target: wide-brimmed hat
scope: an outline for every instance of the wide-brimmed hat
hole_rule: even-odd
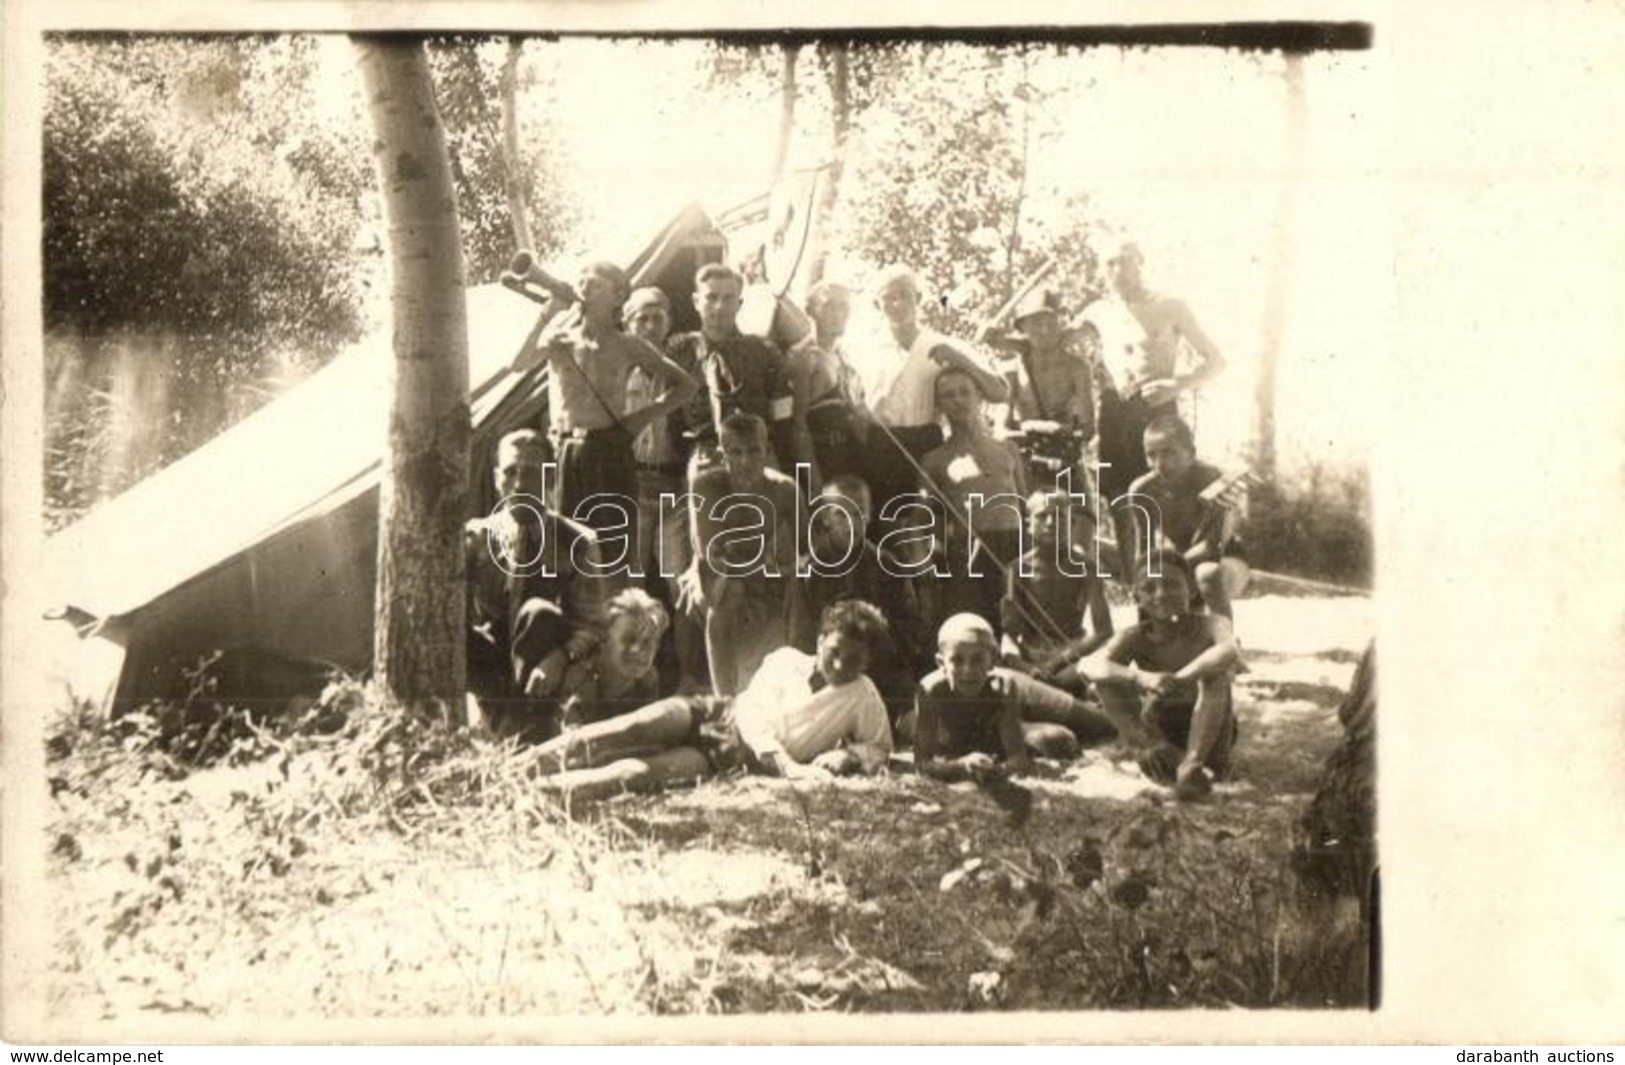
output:
[[[1025,295],[1018,303],[1013,312],[1011,321],[1018,326],[1023,319],[1045,313],[1061,318],[1061,300],[1058,292],[1048,288],[1037,288]]]

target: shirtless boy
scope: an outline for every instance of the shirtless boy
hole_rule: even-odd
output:
[[[1134,586],[1141,621],[1114,635],[1104,648],[1079,664],[1078,671],[1095,685],[1105,710],[1124,741],[1137,752],[1141,769],[1155,782],[1173,785],[1177,797],[1185,801],[1209,795],[1214,781],[1228,777],[1236,734],[1230,686],[1239,655],[1229,620],[1219,615],[1194,613],[1191,606],[1192,580],[1180,556],[1168,550],[1151,553]]]
[[[794,577],[798,488],[792,479],[768,467],[767,430],[760,417],[738,412],[721,423],[722,467],[703,471],[694,481],[692,506],[695,558],[684,580],[689,600],[706,613],[706,646],[713,688],[717,695],[734,695],[743,689],[768,653],[786,643],[785,621],[789,586]]]
[[[1162,413],[1176,413],[1179,395],[1197,389],[1223,369],[1226,362],[1184,301],[1150,291],[1142,278],[1143,256],[1135,244],[1125,244],[1107,263],[1113,294],[1087,307],[1082,316],[1085,337],[1092,338],[1105,372],[1098,414],[1100,489],[1108,506],[1148,469],[1143,450],[1143,431],[1151,420]],[[1114,507],[1115,530],[1124,562],[1126,580],[1134,574],[1131,514]],[[1178,358],[1187,347],[1194,355],[1198,366],[1188,374],[1178,374]]]
[[[1095,571],[1093,551],[1096,527],[1092,510],[1060,492],[1036,492],[1028,500],[1028,549],[1008,574],[1007,591],[1001,606],[1004,665],[1071,692],[1083,687],[1074,663],[1102,646],[1114,631],[1103,583]]]
[[[631,510],[636,491],[632,441],[645,426],[673,410],[697,391],[700,383],[647,342],[620,331],[616,316],[626,295],[625,273],[613,264],[599,261],[584,268],[568,308],[557,298],[551,300],[531,344],[527,343],[512,364],[513,371],[526,371],[545,361],[549,368],[549,428],[559,472],[551,505],[557,513],[574,516],[581,501],[592,495],[610,494],[626,501],[622,516],[635,520]],[[628,378],[635,368],[664,384],[664,390],[648,405],[634,412],[627,409]],[[630,522],[605,518],[599,528],[625,530]]]
[[[1147,541],[1180,554],[1191,570],[1203,601],[1210,611],[1234,620],[1222,565],[1225,545],[1225,511],[1220,505],[1202,497],[1201,492],[1222,477],[1221,470],[1197,460],[1193,435],[1188,425],[1176,415],[1164,414],[1153,420],[1144,432],[1144,447],[1151,471],[1131,484],[1130,495],[1144,496],[1151,506],[1133,510],[1138,526],[1138,541]],[[1150,530],[1145,527],[1145,515],[1153,515],[1161,528]],[[1151,538],[1154,531],[1161,540]]]
[[[923,773],[947,780],[986,773],[1001,757],[1007,770],[1030,772],[1034,755],[1065,760],[1077,757],[1081,742],[1099,742],[1115,735],[1111,724],[1073,696],[1031,678],[996,666],[998,645],[990,623],[973,614],[959,614],[945,621],[938,634],[938,669],[920,680],[913,726],[916,767]]]

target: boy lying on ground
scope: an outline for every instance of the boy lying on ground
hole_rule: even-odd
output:
[[[745,766],[759,773],[801,779],[874,772],[884,765],[892,749],[892,736],[879,692],[865,675],[872,649],[885,638],[885,621],[874,605],[848,600],[832,605],[823,616],[815,655],[785,647],[771,653],[746,689],[737,696],[670,696],[627,714],[577,728],[537,748],[532,757],[542,789],[587,798],[629,790],[648,790]]]
[[[1001,758],[1006,769],[1019,773],[1031,771],[1033,755],[1070,761],[1080,753],[1080,743],[1100,743],[1117,735],[1111,723],[1073,696],[1021,674],[997,667],[998,644],[990,623],[968,612],[950,617],[939,630],[938,669],[920,681],[915,710],[899,730],[914,733],[916,767],[921,772],[947,781],[986,774]]]
[[[1202,798],[1211,791],[1213,780],[1228,777],[1236,734],[1230,683],[1239,658],[1231,624],[1223,615],[1193,613],[1191,602],[1194,583],[1182,557],[1169,550],[1151,553],[1134,584],[1140,622],[1114,635],[1104,648],[1079,664],[1078,671],[1095,685],[1105,710],[1125,742],[1137,751],[1142,769],[1151,780],[1174,786],[1176,796],[1183,800]]]

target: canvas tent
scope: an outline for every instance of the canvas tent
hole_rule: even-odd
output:
[[[73,696],[110,709],[185,692],[184,672],[216,650],[244,651],[257,663],[323,661],[357,673],[369,668],[372,646],[379,479],[389,399],[390,344],[387,334],[372,336],[211,442],[101,506],[46,542],[46,571],[56,626],[72,625],[71,659],[53,669]],[[470,402],[474,430],[470,471],[477,511],[493,505],[489,468],[499,435],[544,418],[543,373],[514,374],[506,368],[535,321],[536,307],[519,295],[493,284],[468,290]],[[691,301],[695,269],[723,257],[726,239],[703,209],[686,207],[626,264],[634,286],[659,285],[671,297],[679,328],[697,328]],[[238,690],[217,693],[250,701],[276,691],[276,680],[252,671],[229,678]]]

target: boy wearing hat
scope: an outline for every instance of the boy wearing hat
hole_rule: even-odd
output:
[[[1028,294],[1018,305],[1013,316],[1014,330],[989,330],[985,340],[1012,363],[1004,372],[1011,388],[1011,413],[1017,422],[1033,420],[1054,422],[1088,440],[1095,432],[1095,379],[1098,369],[1077,335],[1063,327],[1059,294],[1049,289],[1038,289]]]

